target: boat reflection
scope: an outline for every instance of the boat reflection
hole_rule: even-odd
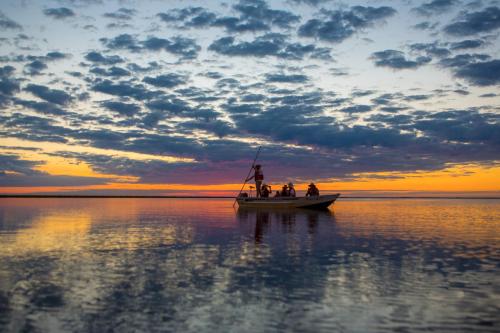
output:
[[[247,226],[251,225],[255,220],[254,235],[254,239],[256,244],[262,243],[264,235],[268,233],[270,228],[274,225],[282,232],[286,234],[297,233],[297,228],[301,230],[307,227],[307,234],[312,235],[316,234],[320,220],[324,220],[328,223],[334,222],[334,214],[328,209],[324,210],[294,209],[286,209],[270,208],[266,209],[262,208],[253,208],[239,207],[237,213],[237,218],[239,223]]]

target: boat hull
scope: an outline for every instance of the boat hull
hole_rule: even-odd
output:
[[[325,195],[310,197],[299,197],[293,198],[287,197],[265,198],[237,198],[238,205],[241,207],[264,208],[297,208],[320,209],[325,209],[335,202],[335,201],[341,194],[336,194],[334,195]]]

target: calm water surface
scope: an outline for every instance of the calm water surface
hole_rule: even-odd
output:
[[[166,199],[0,199],[0,332],[69,332],[272,332],[277,331],[318,332],[403,332],[424,331],[447,332],[500,332],[500,200],[340,200],[331,211],[261,211],[232,209],[232,200]]]

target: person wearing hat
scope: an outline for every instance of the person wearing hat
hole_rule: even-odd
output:
[[[306,194],[306,198],[308,196],[319,196],[319,191],[315,184],[314,183],[310,183]]]
[[[290,182],[288,183],[289,195],[291,197],[296,197],[296,192],[294,188],[294,186],[292,182]]]
[[[272,191],[270,186],[264,183],[261,188],[261,197],[266,198],[268,198]]]
[[[285,184],[285,186],[284,184],[282,188],[281,195],[283,197],[288,197],[290,194],[289,189],[287,184]]]
[[[252,179],[255,179],[256,189],[256,195],[257,197],[261,197],[261,186],[264,179],[264,174],[263,176],[262,168],[260,164],[256,164],[258,165],[253,166],[253,168],[255,171],[253,176],[252,176],[245,180],[248,181]]]

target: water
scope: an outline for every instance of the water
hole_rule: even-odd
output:
[[[330,212],[233,210],[231,200],[165,199],[0,199],[0,331],[69,332],[263,332],[286,331],[309,332],[401,332],[424,331],[449,332],[499,332],[500,325],[500,200],[339,200]]]

